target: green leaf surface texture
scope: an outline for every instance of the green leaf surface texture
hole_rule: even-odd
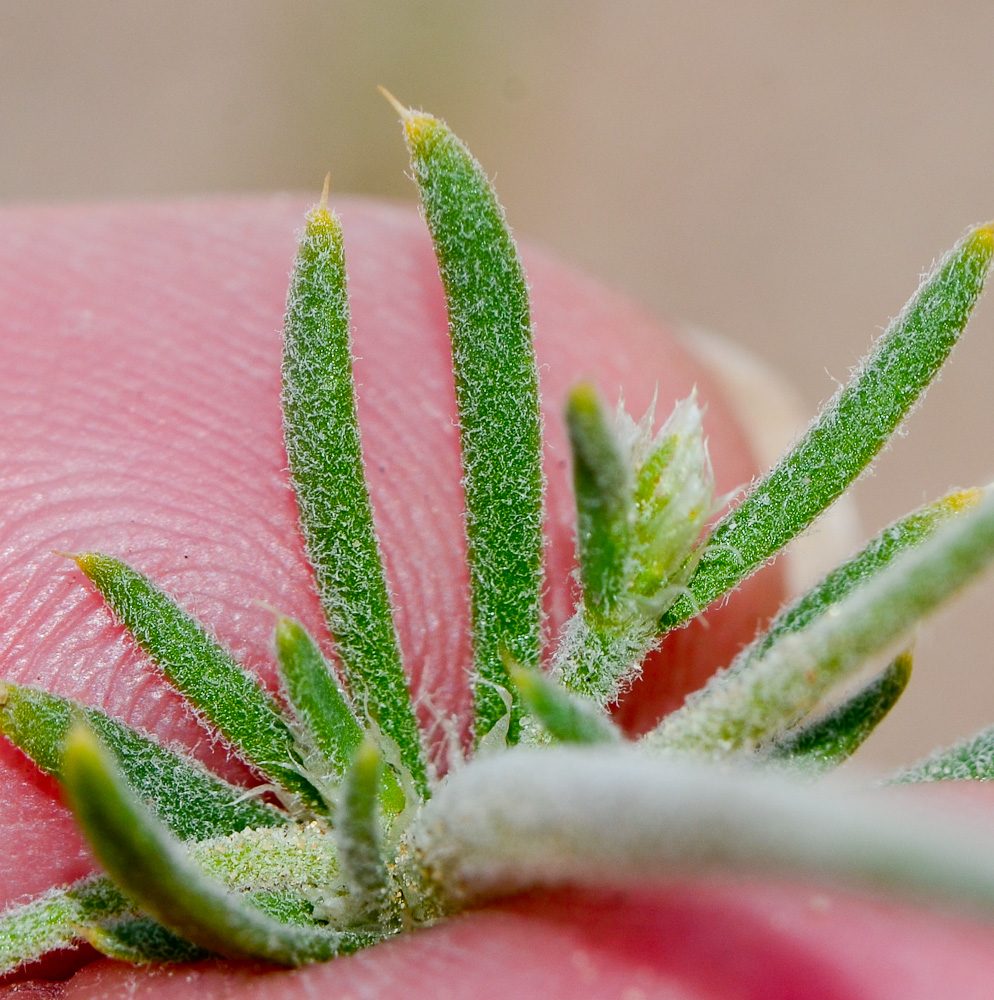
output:
[[[97,876],[81,880],[66,889],[55,889],[26,904],[11,908],[0,916],[0,975],[55,950],[75,947],[80,943],[82,930],[122,917],[131,912],[132,904],[109,878]]]
[[[859,670],[869,657],[884,651],[924,617],[986,569],[994,555],[994,495],[988,494],[971,510],[950,521],[915,548],[906,551],[872,579],[802,631],[785,635],[747,670],[725,672],[717,676],[641,741],[648,748],[716,757],[753,749],[764,740],[775,738],[805,717],[830,689]]]
[[[0,730],[40,767],[60,780],[64,742],[74,722],[83,717],[111,750],[135,795],[149,804],[161,821],[181,840],[203,840],[254,827],[270,827],[286,823],[287,816],[257,799],[245,797],[245,790],[223,781],[191,758],[166,747],[95,709],[85,708],[68,699],[7,681],[0,683]]]
[[[505,650],[523,666],[538,666],[541,649],[541,603],[543,540],[542,428],[538,400],[538,377],[533,348],[528,293],[522,266],[501,208],[481,166],[441,121],[415,111],[403,115],[414,175],[420,191],[426,221],[433,241],[447,301],[463,464],[473,632],[477,739],[489,731],[508,712],[498,687],[511,691],[500,653]],[[516,742],[520,726],[520,705],[515,701],[508,731],[508,742]]]
[[[900,772],[891,779],[891,783],[916,783],[938,781],[961,781],[968,780],[989,781],[994,780],[994,725],[968,738],[958,742],[950,747],[938,750],[923,760]]]
[[[350,321],[342,232],[337,219],[322,204],[309,213],[299,246],[288,293],[284,331],[283,386],[284,437],[308,555],[313,566],[324,610],[354,701],[396,744],[423,797],[429,792],[420,733],[407,684],[365,478],[353,378]]]
[[[388,879],[386,866],[382,851],[377,803],[383,762],[376,745],[367,740],[358,750],[346,775],[335,832],[339,858],[345,882],[351,889],[350,898],[346,902],[351,923],[368,923],[377,919],[386,903]]]
[[[582,386],[573,392],[566,409],[573,453],[578,522],[577,536],[583,595],[582,605],[564,629],[551,668],[567,689],[606,705],[617,701],[658,639],[658,618],[677,598],[697,565],[701,535],[713,508],[713,476],[695,395],[679,402],[658,432],[654,432],[654,405],[636,422],[621,407],[611,420],[593,389]]]
[[[508,670],[527,710],[553,739],[560,742],[585,744],[600,743],[618,743],[622,737],[620,731],[594,702],[571,693],[552,678],[516,664],[508,664]]]
[[[67,741],[63,771],[68,800],[100,863],[123,892],[151,916],[192,943],[208,951],[231,958],[258,958],[286,966],[324,960],[358,946],[359,942],[329,930],[285,924],[271,918],[216,880],[207,877],[178,841],[138,802],[92,731],[77,726]]]
[[[312,770],[326,771],[336,784],[347,771],[365,736],[364,732],[336,678],[331,667],[314,640],[299,623],[284,617],[277,624],[275,639],[278,663],[285,693],[307,746],[314,749],[322,758],[321,764],[311,765]],[[406,797],[394,772],[389,767],[384,769],[381,787],[381,802],[387,814],[394,816],[402,812],[406,804]]]
[[[246,761],[290,791],[299,795],[309,807],[322,811],[325,807],[319,792],[302,775],[293,736],[273,698],[260,685],[205,628],[146,577],[118,559],[97,553],[86,553],[75,557],[78,565],[93,582],[117,618],[162,671],[204,719],[214,725]]]
[[[584,605],[588,618],[609,614],[623,593],[630,545],[629,536],[634,514],[632,470],[623,455],[610,420],[594,387],[584,383],[573,389],[567,401],[566,413],[573,463],[573,482],[577,513],[577,551]]]
[[[823,716],[812,720],[785,734],[763,751],[764,760],[779,762],[813,776],[828,772],[852,756],[894,706],[906,688],[912,674],[912,655],[906,652],[901,654],[868,683]]]
[[[784,637],[805,628],[848,596],[853,590],[869,581],[902,553],[919,545],[951,518],[974,506],[983,497],[983,491],[976,488],[954,492],[939,500],[925,505],[899,519],[878,533],[863,549],[831,571],[800,597],[777,613],[765,631],[736,657],[728,671],[734,673],[747,669],[750,664],[763,656]]]
[[[108,958],[133,964],[180,963],[199,961],[209,957],[208,952],[192,944],[149,917],[131,917],[118,921],[96,926],[85,931],[85,940]]]
[[[659,623],[664,631],[682,624],[761,566],[842,493],[882,448],[938,372],[955,343],[983,289],[992,257],[992,230],[986,226],[967,235],[942,260],[877,342],[848,382],[824,408],[804,436],[716,527],[689,585],[689,593],[676,601]]]
[[[275,635],[276,648],[281,677],[289,703],[299,723],[305,730],[309,738],[324,757],[331,774],[340,777],[344,774],[354,754],[363,741],[363,730],[315,641],[299,623],[285,618],[278,622]]]

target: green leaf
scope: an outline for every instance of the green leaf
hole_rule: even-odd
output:
[[[961,781],[968,780],[989,781],[994,780],[994,726],[984,729],[975,735],[946,748],[938,750],[928,757],[895,775],[888,783],[918,783],[938,781]]]
[[[411,839],[427,878],[443,892],[451,909],[485,899],[568,885],[643,888],[687,877],[750,873],[780,880],[788,877],[932,901],[945,900],[994,919],[994,866],[988,829],[981,827],[972,833],[963,824],[879,803],[851,799],[751,768],[715,767],[695,761],[658,761],[630,747],[556,747],[517,749],[480,760],[452,775],[424,809]]]
[[[83,930],[82,935],[89,944],[102,954],[112,959],[134,964],[185,963],[203,960],[209,956],[208,952],[192,944],[152,919],[145,917],[131,917],[105,925],[99,925]]]
[[[382,852],[377,808],[382,761],[379,750],[372,741],[366,740],[358,749],[346,775],[336,820],[335,835],[344,883],[350,891],[345,903],[348,924],[359,925],[377,922],[387,902],[388,873]]]
[[[83,879],[66,889],[54,890],[26,904],[13,907],[0,915],[0,975],[55,950],[74,947],[81,941],[82,932],[103,922],[119,918],[131,912],[132,904],[109,879],[100,876]]]
[[[345,774],[355,754],[365,738],[364,733],[336,679],[331,667],[313,639],[299,623],[283,616],[276,625],[275,642],[280,672],[287,698],[307,741],[320,754],[331,775],[340,777]],[[404,809],[406,800],[397,778],[387,767],[382,775],[381,802],[386,813],[392,817]]]
[[[568,690],[606,705],[616,701],[658,639],[658,616],[680,596],[697,563],[701,535],[713,507],[713,476],[703,434],[701,415],[694,396],[679,402],[658,432],[654,433],[654,405],[637,423],[620,408],[612,421],[593,389],[584,385],[573,391],[566,409],[572,447],[578,521],[577,536],[583,595],[582,605],[566,627],[553,657],[552,671]]]
[[[903,552],[919,545],[950,519],[976,505],[984,495],[984,490],[974,488],[954,492],[934,502],[924,505],[888,526],[871,540],[862,550],[829,573],[804,594],[779,612],[760,636],[740,653],[730,669],[736,671],[746,669],[750,663],[762,656],[783,637],[806,627],[845,598],[857,587],[869,581]]]
[[[808,714],[831,688],[856,672],[870,657],[885,650],[927,614],[982,572],[994,557],[994,495],[988,494],[976,507],[942,526],[916,548],[905,551],[875,576],[803,630],[783,635],[764,655],[751,663],[748,670],[730,670],[717,676],[642,740],[647,746],[660,750],[716,756],[752,749],[762,741],[774,738]]]
[[[187,845],[188,854],[206,874],[222,882],[231,889],[252,894],[280,894],[317,900],[329,883],[334,881],[339,870],[334,839],[324,823],[300,821],[280,827],[245,830],[223,837]]]
[[[323,929],[279,923],[215,880],[207,878],[178,841],[137,801],[92,730],[77,726],[67,739],[63,773],[68,801],[102,866],[127,896],[152,917],[198,947],[229,958],[256,958],[288,966],[326,959],[368,943],[367,939]]]
[[[283,388],[284,437],[308,556],[314,568],[319,594],[353,698],[384,733],[394,741],[422,796],[429,794],[421,737],[406,680],[364,472],[352,368],[350,317],[341,226],[324,201],[307,215],[288,291],[284,331]]]
[[[249,827],[272,827],[288,821],[284,814],[256,799],[246,797],[245,789],[233,786],[207,771],[202,765],[92,708],[85,708],[68,699],[6,681],[0,683],[0,730],[42,769],[60,779],[64,743],[72,725],[81,715],[111,750],[130,786],[141,800],[149,804],[159,818],[181,839],[201,840],[230,833]]]
[[[632,472],[596,389],[589,383],[575,386],[567,399],[566,416],[573,461],[573,482],[577,513],[577,552],[585,609],[590,617],[608,613],[623,595],[630,547],[630,529],[634,516]]]
[[[844,388],[827,404],[805,435],[716,527],[689,584],[689,591],[664,614],[659,627],[665,631],[685,622],[761,566],[839,496],[878,453],[936,375],[957,340],[982,290],[990,267],[994,236],[989,226],[973,230],[946,255],[877,342]]]
[[[149,579],[118,559],[97,553],[83,553],[73,558],[93,583],[116,616],[143,649],[190,703],[226,737],[245,760],[288,790],[299,795],[308,806],[321,812],[326,809],[320,794],[300,772],[300,763],[292,734],[273,699],[204,628]]]
[[[763,751],[764,759],[797,767],[806,774],[813,776],[826,773],[845,761],[857,750],[889,712],[906,688],[912,672],[912,656],[909,651],[901,654],[867,684],[831,711],[783,735]]]
[[[573,695],[554,680],[537,671],[525,668],[510,660],[506,665],[511,680],[515,686],[526,708],[552,738],[561,742],[584,744],[615,743],[621,740],[620,730],[590,701]]]
[[[479,741],[507,712],[499,689],[511,690],[500,655],[505,649],[524,666],[538,667],[541,648],[541,602],[543,547],[543,483],[537,371],[533,349],[528,292],[521,263],[502,210],[482,168],[444,123],[426,114],[404,108],[391,98],[403,122],[413,167],[447,299],[463,465],[474,650],[476,736]],[[517,742],[520,725],[520,704],[514,703],[509,721],[508,742]]]

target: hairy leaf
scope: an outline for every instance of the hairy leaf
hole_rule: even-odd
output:
[[[647,885],[665,883],[679,876],[730,872],[805,879],[952,902],[994,919],[994,863],[986,830],[971,833],[958,823],[939,823],[924,815],[831,794],[750,769],[720,768],[697,762],[655,761],[633,748],[554,747],[516,750],[487,758],[452,776],[423,811],[412,840],[429,876],[453,907],[542,887]]]
[[[74,721],[83,717],[111,750],[123,775],[137,796],[181,839],[204,840],[252,827],[271,827],[287,822],[287,816],[255,798],[246,798],[245,790],[224,782],[191,758],[166,747],[97,710],[85,708],[68,699],[6,681],[0,683],[0,731],[25,752],[40,768],[60,779],[64,743]]]
[[[0,975],[55,950],[74,947],[79,943],[85,930],[130,914],[134,906],[107,877],[96,876],[83,879],[64,889],[55,889],[30,902],[10,909],[0,915]]]
[[[353,376],[349,308],[341,227],[323,202],[308,214],[288,290],[284,331],[283,388],[284,436],[303,532],[325,613],[354,700],[396,744],[423,797],[429,793],[421,739],[402,663],[363,464]]]
[[[330,774],[340,778],[345,774],[365,735],[345,696],[338,685],[331,668],[313,639],[299,623],[284,617],[277,624],[275,640],[280,672],[291,707],[310,744],[320,753]],[[405,808],[405,796],[391,769],[385,768],[381,790],[381,802],[388,815],[396,815]]]
[[[573,453],[578,520],[577,535],[583,594],[582,604],[565,628],[553,658],[552,672],[569,690],[605,705],[617,700],[657,641],[659,615],[679,596],[696,565],[700,537],[713,506],[713,476],[703,434],[701,415],[694,396],[679,402],[658,432],[654,432],[654,405],[637,423],[620,408],[611,421],[594,390],[582,385],[572,393],[566,410]]]
[[[206,876],[181,845],[135,798],[92,731],[77,726],[67,740],[63,774],[68,800],[99,861],[118,886],[145,912],[198,947],[229,958],[257,958],[288,966],[327,959],[368,942],[321,928],[285,924],[270,917],[216,881]]]
[[[909,651],[901,654],[873,679],[831,711],[785,734],[763,750],[764,759],[796,768],[811,776],[828,772],[849,758],[868,737],[896,703],[906,688],[912,672],[912,657]]]
[[[973,509],[947,523],[919,546],[903,553],[867,583],[855,589],[828,614],[820,616],[804,630],[784,635],[746,670],[730,670],[718,675],[643,739],[645,744],[658,749],[717,756],[752,748],[792,727],[817,705],[826,692],[859,669],[869,657],[886,649],[922,618],[983,571],[994,557],[994,495],[988,495]]]
[[[849,381],[824,408],[804,436],[716,527],[685,594],[667,611],[660,622],[663,630],[679,626],[755,571],[833,502],[879,452],[938,372],[955,343],[981,293],[990,267],[994,238],[990,226],[973,230],[946,255],[873,347]]]
[[[561,742],[585,744],[618,742],[621,738],[621,732],[595,704],[570,693],[553,679],[511,661],[507,663],[508,672],[521,697],[526,709],[552,738]]]
[[[507,711],[498,688],[511,691],[500,653],[507,649],[516,661],[531,667],[538,666],[541,648],[543,485],[537,369],[533,350],[528,291],[520,260],[501,208],[482,168],[442,121],[393,103],[401,116],[426,219],[436,253],[447,302],[463,464],[473,630],[477,739],[487,733]],[[506,738],[515,743],[520,725],[520,705],[514,703]]]
[[[950,747],[938,750],[925,759],[900,772],[891,779],[891,783],[916,783],[936,781],[955,781],[970,780],[989,781],[994,780],[994,726],[984,729],[975,735],[959,742]]]
[[[382,767],[382,758],[375,744],[367,740],[359,748],[347,772],[336,822],[335,834],[343,877],[351,892],[345,903],[349,923],[360,925],[376,921],[387,902],[388,875],[382,852],[379,822],[376,808]]]
[[[899,519],[881,531],[859,552],[831,571],[800,597],[780,610],[764,631],[734,659],[728,670],[733,673],[745,670],[784,637],[805,628],[837,605],[858,587],[870,581],[902,553],[919,545],[951,518],[964,512],[977,504],[984,495],[984,490],[968,489],[954,492],[939,500],[925,505]]]
[[[205,719],[209,720],[246,760],[288,790],[297,794],[312,808],[323,811],[325,807],[320,794],[300,772],[300,763],[292,734],[273,699],[202,626],[150,580],[120,560],[97,553],[85,553],[75,557],[77,564],[95,585],[116,616],[166,676]]]

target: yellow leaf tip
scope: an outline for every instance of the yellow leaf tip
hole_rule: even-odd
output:
[[[994,252],[994,220],[992,222],[979,226],[972,232],[968,238],[969,243],[974,249],[987,254]]]
[[[68,758],[77,758],[81,755],[99,755],[101,751],[99,740],[91,728],[83,721],[78,718],[70,727],[63,745],[63,757]]]
[[[378,89],[380,93],[395,110],[402,121],[406,122],[414,113],[411,109],[402,104],[392,93],[383,86],[379,84]]]
[[[946,496],[941,502],[951,511],[958,512],[968,509],[976,505],[984,495],[985,490],[977,487],[970,488],[959,490]]]
[[[307,224],[309,228],[315,225],[326,229],[338,229],[339,225],[335,216],[328,206],[331,182],[331,174],[329,171],[325,177],[319,203],[312,208],[307,216]]]
[[[386,89],[380,85],[379,89],[381,93],[397,112],[401,119],[408,143],[415,147],[424,137],[425,131],[440,124],[438,120],[432,116],[421,111],[416,111],[404,105]]]

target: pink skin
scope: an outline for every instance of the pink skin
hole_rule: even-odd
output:
[[[0,228],[0,395],[5,419],[0,427],[0,670],[5,677],[67,694],[184,745],[231,778],[251,780],[204,732],[115,624],[74,566],[53,552],[97,549],[125,558],[173,593],[272,686],[272,608],[294,615],[320,634],[320,614],[300,542],[280,437],[279,332],[287,274],[305,202],[278,198],[128,207],[7,210]],[[988,996],[994,934],[987,928],[917,910],[782,886],[712,883],[630,892],[550,894],[508,901],[331,964],[290,972],[214,963],[188,969],[139,970],[96,959],[86,949],[38,964],[26,976],[75,976],[56,985],[9,976],[0,994],[79,997],[325,997],[811,997]],[[455,733],[466,732],[468,640],[457,443],[442,294],[424,227],[410,210],[349,200],[341,207],[349,255],[366,461],[413,687],[440,765]],[[756,472],[745,440],[708,381],[667,334],[626,303],[531,248],[525,248],[545,397],[548,443],[548,618],[554,631],[571,611],[572,524],[568,456],[560,416],[565,390],[580,377],[593,377],[612,403],[622,385],[630,412],[641,414],[658,387],[660,417],[696,383],[703,403],[720,493],[745,483]],[[3,788],[0,896],[5,903],[78,878],[94,867],[53,785],[8,744],[0,742]],[[702,623],[671,636],[626,702],[621,715],[633,729],[643,729],[731,656],[778,604],[782,585],[775,569],[753,580]]]

